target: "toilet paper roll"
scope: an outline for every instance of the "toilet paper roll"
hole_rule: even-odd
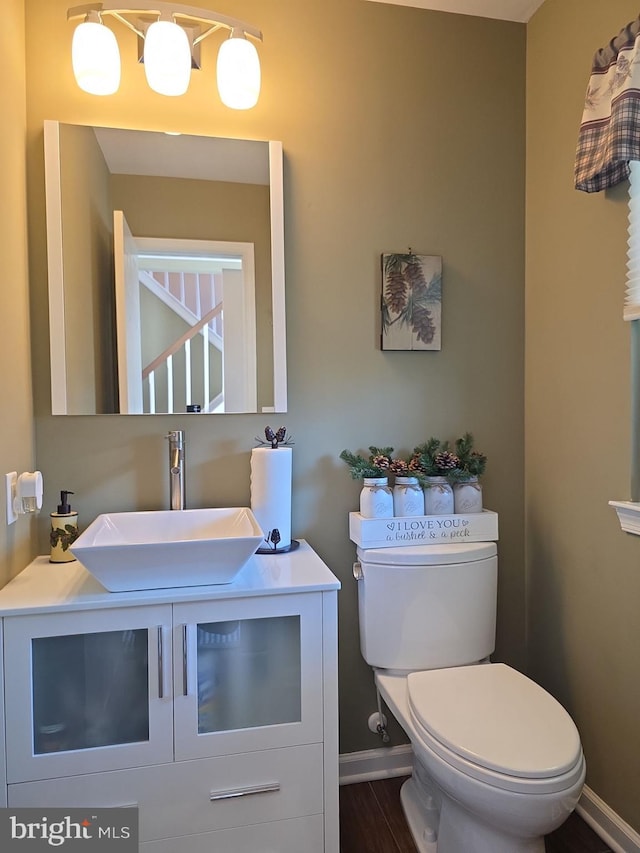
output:
[[[265,535],[265,547],[275,545],[279,549],[291,546],[291,496],[292,474],[292,449],[288,447],[270,448],[266,446],[252,449],[251,458],[251,508]],[[272,539],[274,530],[278,531],[280,537],[276,544]]]

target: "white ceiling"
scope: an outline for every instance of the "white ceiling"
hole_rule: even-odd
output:
[[[93,129],[110,171],[115,174],[147,175],[269,185],[269,158],[268,143],[259,141],[218,138],[133,130],[100,127]]]
[[[527,22],[545,0],[370,0],[370,2],[381,2],[468,15],[500,19],[519,22]]]

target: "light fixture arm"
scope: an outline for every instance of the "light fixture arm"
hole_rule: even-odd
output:
[[[114,11],[110,13],[115,19],[119,21],[129,29],[135,33],[139,38],[144,39],[144,34],[143,30],[137,27],[133,23],[122,16],[119,12]]]
[[[219,30],[222,25],[218,23],[214,23],[209,28],[205,30],[198,36],[194,37],[193,42],[194,47],[215,31]]]
[[[257,28],[241,20],[212,11],[190,6],[186,6],[152,0],[134,0],[135,8],[122,7],[121,3],[104,0],[104,2],[89,3],[69,8],[67,12],[67,20],[72,20],[76,18],[85,18],[90,12],[96,12],[101,16],[110,15],[123,23],[139,35],[143,35],[124,15],[154,14],[171,16],[174,20],[181,18],[213,25],[198,37],[198,42],[221,27],[231,30],[236,29],[242,30],[246,34],[262,42],[262,32]]]

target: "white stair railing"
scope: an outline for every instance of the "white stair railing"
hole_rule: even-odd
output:
[[[185,321],[199,320],[222,299],[222,295],[219,276],[214,273],[153,271],[140,270],[140,281],[157,295],[162,297],[164,302],[175,310],[179,306],[184,310],[179,312]],[[222,323],[220,318],[215,317],[208,325],[213,338],[222,339]]]
[[[205,410],[209,410],[211,397],[208,340],[208,328],[211,322],[222,313],[223,303],[219,302],[158,356],[142,369],[142,382],[148,381],[149,413],[155,414],[157,398],[156,380],[157,372],[162,367],[166,367],[167,401],[166,413],[172,414],[174,410],[174,374],[173,355],[184,350],[185,376],[185,387],[186,405],[190,405],[192,398],[191,340],[198,334],[203,334],[203,400],[207,401],[205,405]],[[214,404],[219,405],[220,401],[217,397]]]

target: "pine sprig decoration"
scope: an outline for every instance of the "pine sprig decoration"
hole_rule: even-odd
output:
[[[420,477],[447,476],[459,466],[459,457],[450,450],[448,441],[442,442],[439,438],[431,437],[428,441],[414,448],[413,454],[409,462],[409,469]]]
[[[472,451],[474,442],[472,434],[467,431],[462,437],[456,440],[455,445],[455,450],[461,461],[466,459]]]
[[[442,449],[447,449],[448,445],[447,443],[442,444],[441,440],[435,437],[431,437],[428,441],[414,448],[414,456],[425,456],[432,457]]]
[[[374,446],[369,447],[370,455],[368,458],[345,449],[340,454],[340,458],[349,466],[352,479],[376,478],[387,477],[391,463],[391,454],[394,452],[392,447],[379,448]]]
[[[484,454],[474,449],[474,442],[472,434],[467,432],[455,442],[453,450],[447,441],[442,441],[436,437],[432,437],[422,444],[415,447],[409,459],[393,458],[393,447],[369,446],[369,457],[344,449],[339,456],[349,467],[352,479],[377,478],[386,477],[390,474],[397,476],[415,476],[424,485],[425,477],[445,477],[451,483],[468,481],[471,477],[480,477],[485,471],[487,458]]]
[[[437,454],[448,449],[448,443],[444,443],[439,439],[435,437],[431,437],[428,441],[415,447],[412,456],[408,466],[419,475],[428,476],[435,476],[439,474],[435,463],[435,458]]]
[[[369,446],[370,455],[369,459],[373,466],[383,471],[388,473],[391,465],[391,457],[393,453],[393,447],[383,447]],[[381,475],[385,476],[386,474]]]
[[[469,457],[467,465],[470,474],[474,476],[481,476],[485,470],[487,461],[487,457],[481,453],[473,450]]]
[[[455,441],[455,451],[459,459],[459,463],[456,469],[451,474],[452,481],[461,482],[467,481],[472,477],[480,477],[484,472],[486,467],[487,459],[486,455],[478,451],[474,450],[474,440],[472,434],[468,432]]]

